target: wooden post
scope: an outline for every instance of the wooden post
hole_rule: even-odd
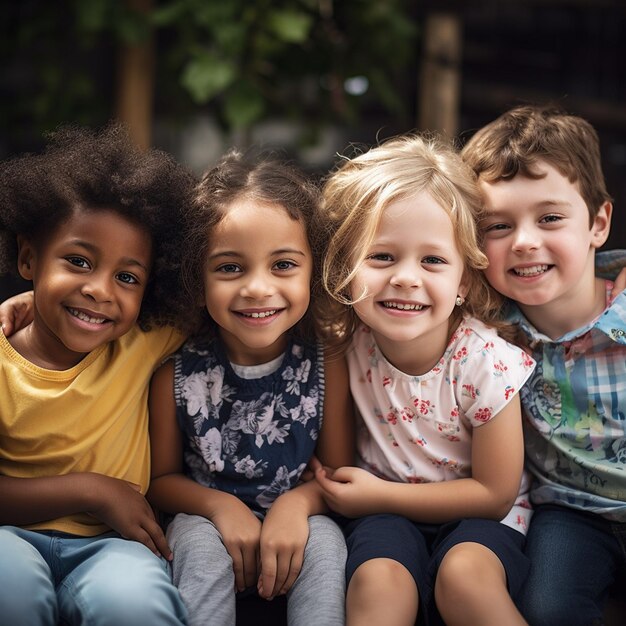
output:
[[[419,112],[418,127],[423,130],[431,130],[441,132],[453,138],[459,130],[460,68],[462,41],[461,17],[446,13],[434,13],[427,16],[425,23],[423,53],[419,90]]]
[[[132,138],[140,148],[147,149],[151,143],[153,103],[155,53],[153,37],[151,33],[146,40],[137,44],[121,45],[118,57],[116,111],[116,117],[127,127]],[[149,13],[152,8],[152,0],[126,0],[131,9],[141,13]]]

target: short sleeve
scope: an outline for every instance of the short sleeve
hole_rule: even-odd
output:
[[[170,326],[158,327],[146,332],[142,332],[148,350],[157,366],[161,364],[164,360],[181,346],[185,337],[180,331]]]
[[[466,358],[456,377],[456,395],[459,409],[474,428],[489,421],[503,409],[519,391],[534,369],[535,362],[524,350],[505,341],[494,333],[491,337],[475,335],[466,347]]]

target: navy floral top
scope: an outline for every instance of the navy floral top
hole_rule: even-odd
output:
[[[185,438],[184,456],[187,474],[199,484],[236,495],[259,516],[263,517],[277,497],[296,485],[314,450],[321,425],[324,394],[323,350],[320,345],[309,345],[290,340],[279,368],[269,375],[254,379],[241,378],[233,371],[219,337],[205,341],[189,341],[174,355],[175,367],[174,392],[177,410],[177,420]]]

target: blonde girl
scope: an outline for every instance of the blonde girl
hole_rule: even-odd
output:
[[[435,623],[442,618],[447,624],[523,624],[512,600],[529,569],[522,547],[530,514],[525,497],[522,432],[518,391],[535,364],[523,351],[501,339],[493,327],[499,305],[481,277],[487,262],[477,243],[474,225],[481,207],[473,175],[453,149],[439,140],[412,135],[396,138],[344,162],[327,180],[324,190],[325,211],[333,233],[323,267],[324,285],[337,306],[327,309],[326,324],[338,331],[347,345],[350,387],[358,412],[358,467],[317,468],[316,477],[331,508],[349,519],[345,526],[348,549],[347,625],[380,623],[391,624]]]

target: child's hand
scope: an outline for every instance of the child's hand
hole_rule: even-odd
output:
[[[33,291],[28,291],[16,295],[8,299],[0,304],[0,324],[5,335],[8,336],[28,325],[33,320]]]
[[[261,536],[261,571],[257,585],[258,594],[269,601],[278,595],[286,594],[292,586],[300,573],[304,558],[304,550],[309,536],[308,515],[305,510],[300,510],[288,491],[275,501],[268,513],[262,527]]]
[[[618,275],[615,280],[613,289],[611,293],[611,297],[614,298],[622,292],[626,287],[626,268],[623,268]]]
[[[317,468],[322,467],[321,463],[317,457],[313,455],[301,475],[300,480],[303,482],[307,482],[315,479],[315,472]]]
[[[232,558],[235,577],[235,584],[238,592],[254,585],[258,579],[259,548],[261,533],[261,522],[252,512],[249,508],[236,497],[232,497],[226,505],[220,505],[217,513],[210,518],[219,531],[227,551]]]
[[[319,467],[316,471],[316,479],[322,490],[324,499],[332,510],[346,517],[358,517],[376,512],[380,512],[381,502],[384,495],[385,481],[360,468],[352,467],[342,467],[334,471],[328,468]]]
[[[162,556],[171,561],[172,554],[161,528],[155,518],[153,510],[139,490],[139,486],[126,481],[99,474],[88,474],[88,479],[95,483],[89,488],[94,500],[94,505],[87,512],[109,526],[123,537],[132,540],[142,543],[158,556]]]

